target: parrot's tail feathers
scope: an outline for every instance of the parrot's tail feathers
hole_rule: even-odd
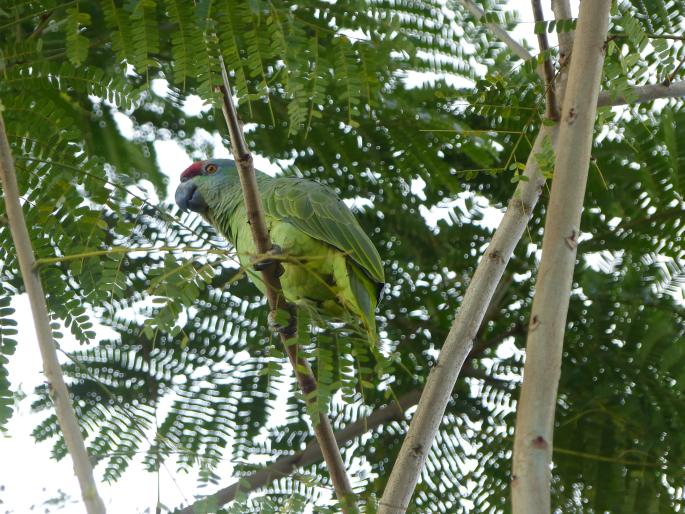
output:
[[[379,340],[376,327],[375,315],[375,311],[377,303],[376,294],[376,286],[359,267],[348,261],[347,268],[349,278],[350,288],[356,301],[354,309],[359,317],[370,342],[374,346],[378,345]]]

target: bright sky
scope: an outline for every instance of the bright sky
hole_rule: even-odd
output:
[[[65,458],[59,463],[50,458],[52,441],[36,443],[30,435],[32,431],[46,416],[45,412],[38,415],[29,412],[34,388],[43,383],[42,366],[27,298],[23,295],[14,300],[13,306],[16,310],[19,334],[17,351],[11,359],[9,370],[12,387],[29,396],[19,402],[15,414],[9,423],[7,433],[0,436],[0,514],[23,514],[33,511],[66,514],[80,514],[84,512],[77,483],[72,471],[70,458]],[[212,491],[198,491],[195,485],[195,476],[176,473],[174,464],[170,463],[158,476],[144,472],[139,465],[134,464],[122,479],[112,485],[101,483],[96,469],[96,479],[100,484],[100,492],[110,513],[138,513],[153,512],[159,496],[164,506],[173,507],[191,499],[196,494],[206,494]],[[174,141],[158,141],[156,145],[160,168],[171,177],[170,192],[175,190],[178,175],[192,160]],[[522,20],[529,23],[521,23],[513,34],[520,40],[526,36],[532,43],[532,15],[529,1],[511,0],[511,6],[520,10]],[[38,508],[46,502],[65,495],[71,500],[61,509],[49,506]],[[219,471],[222,486],[228,485],[232,466],[227,462]],[[66,330],[63,346],[66,350],[79,348],[76,341],[67,339],[70,331]],[[266,171],[274,168],[266,159],[257,159],[257,167]],[[424,215],[433,222],[447,213],[435,210]],[[228,150],[218,144],[214,157],[229,157]],[[499,212],[493,209],[487,225],[497,225]],[[416,183],[411,186],[415,193],[420,194],[425,184]],[[200,109],[200,103],[188,105],[188,109]],[[426,77],[410,77],[420,83]],[[126,121],[122,120],[121,128],[126,131]],[[546,18],[552,17],[548,11]]]

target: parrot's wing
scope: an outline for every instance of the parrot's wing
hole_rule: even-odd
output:
[[[380,284],[384,283],[384,272],[381,259],[375,247],[347,206],[329,188],[312,181],[294,178],[278,178],[269,180],[262,191],[263,204],[266,214],[288,222],[311,237],[325,242],[345,253],[363,269],[371,279]]]

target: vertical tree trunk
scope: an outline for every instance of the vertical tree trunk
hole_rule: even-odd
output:
[[[550,469],[554,415],[561,360],[564,332],[575,263],[580,220],[587,177],[605,47],[611,0],[588,0],[581,3],[568,81],[563,103],[554,174],[542,248],[542,255],[531,314],[522,389],[518,407],[514,450],[512,488],[513,509],[515,514],[550,513]]]
[[[88,514],[105,514],[104,504],[99,496],[93,475],[92,468],[63,376],[52,334],[44,292],[35,265],[35,258],[28,231],[19,199],[19,194],[14,165],[2,115],[0,113],[0,179],[4,193],[6,210],[11,233],[16,249],[18,262],[30,303],[43,363],[43,367],[51,398],[54,404],[59,425],[68,451],[72,459],[75,473],[78,479],[83,500]]]

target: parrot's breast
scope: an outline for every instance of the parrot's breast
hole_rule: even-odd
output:
[[[375,333],[376,284],[369,279],[360,270],[355,275],[358,284],[361,276],[365,299],[365,307],[359,304],[359,288],[353,289],[351,281],[356,279],[350,276],[350,267],[358,267],[342,251],[322,241],[313,238],[287,222],[273,218],[267,215],[266,220],[272,242],[281,248],[284,259],[283,264],[284,272],[280,278],[283,294],[289,302],[313,307],[322,314],[333,317],[340,317],[347,311],[367,321]],[[234,242],[241,265],[257,288],[264,293],[266,289],[259,272],[254,270],[252,259],[256,253],[250,228],[246,222],[233,227]]]
[[[315,303],[318,307],[330,306],[332,300],[336,300],[341,291],[336,276],[336,269],[345,267],[345,259],[343,254],[333,247],[309,236],[286,222],[270,219],[267,215],[267,224],[272,242],[281,248],[284,258],[284,272],[280,279],[284,295],[288,301],[299,303],[304,302]],[[243,249],[247,249],[247,253],[255,255],[251,231],[240,229],[236,243],[239,253],[245,253]],[[260,274],[252,272],[250,277],[260,289],[263,289]],[[240,255],[241,265],[252,268],[250,255]]]

